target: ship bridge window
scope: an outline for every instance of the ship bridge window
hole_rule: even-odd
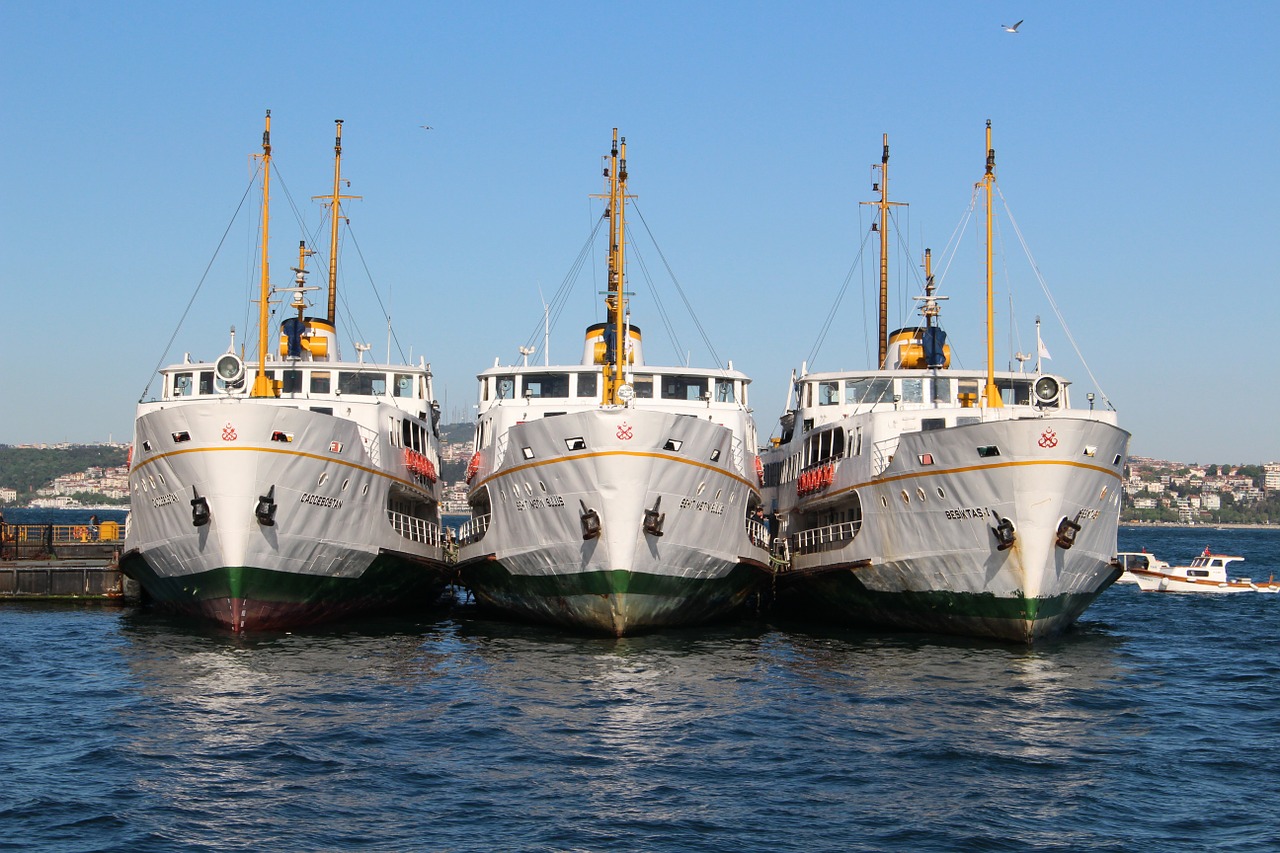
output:
[[[597,397],[598,393],[598,375],[594,372],[589,373],[581,373],[577,374],[577,378],[576,397],[592,398]]]
[[[515,378],[512,374],[496,377],[496,395],[497,399],[515,399]]]
[[[735,384],[732,380],[718,379],[715,382],[715,398],[716,402],[727,403],[735,402],[736,398],[735,393]]]
[[[289,370],[287,369],[283,371],[281,393],[300,393],[303,389],[303,371],[299,370]]]
[[[652,399],[654,395],[653,390],[654,383],[652,374],[647,376],[636,376],[632,384],[635,392],[636,399]]]
[[[893,380],[888,378],[862,378],[847,380],[845,384],[845,403],[868,403],[872,404],[892,401],[893,391]]]
[[[338,383],[339,393],[343,394],[369,396],[381,396],[386,394],[386,375],[382,373],[376,373],[348,371],[339,372]]]
[[[310,393],[317,394],[328,394],[331,390],[331,375],[329,371],[312,371],[310,378]]]
[[[535,398],[567,398],[569,394],[569,373],[547,373],[545,374],[527,374],[523,377],[524,381],[524,396]]]
[[[1030,405],[1032,384],[1030,380],[1011,379],[996,379],[995,383],[1001,394],[1002,401],[1007,405]]]
[[[202,371],[199,375],[199,383],[197,393],[202,395],[214,393],[214,375],[213,371]]]
[[[662,378],[662,398],[668,399],[694,401],[703,399],[707,392],[707,380],[702,377],[671,376]]]
[[[393,396],[400,398],[410,398],[415,396],[414,387],[414,376],[410,374],[394,374],[393,391]]]
[[[834,405],[840,403],[839,394],[839,381],[825,381],[817,383],[818,404],[821,406]]]
[[[947,377],[934,377],[932,380],[932,398],[933,402],[938,403],[948,404],[953,402],[952,389],[952,380]]]
[[[899,395],[903,403],[923,403],[923,379],[919,378],[906,378],[898,380],[899,386]]]
[[[194,386],[192,373],[182,373],[174,375],[173,386],[173,396],[178,397],[189,396],[193,394]]]

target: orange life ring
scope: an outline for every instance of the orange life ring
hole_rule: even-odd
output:
[[[763,485],[764,475],[764,467],[761,459],[758,455],[755,459],[755,467],[758,480],[760,485]]]
[[[479,452],[475,452],[468,465],[466,476],[466,480],[469,484],[475,476],[479,469],[481,460],[481,455]]]

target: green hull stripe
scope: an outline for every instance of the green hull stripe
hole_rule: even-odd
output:
[[[433,567],[386,554],[378,556],[359,578],[331,577],[270,570],[252,567],[224,567],[178,578],[159,577],[137,553],[122,558],[121,569],[129,576],[137,580],[150,597],[159,603],[183,605],[213,599],[236,598],[275,603],[304,605],[367,602],[401,603],[438,595],[449,579],[445,566]]]
[[[703,579],[616,570],[537,576],[513,575],[497,561],[482,560],[460,567],[460,579],[480,603],[523,618],[618,636],[650,630],[698,624],[731,614],[763,587],[765,572],[748,565],[738,565],[722,578]]]
[[[791,579],[781,590],[786,607],[794,614],[817,614],[856,627],[883,627],[1028,642],[1058,633],[1071,625],[1118,576],[1118,571],[1095,590],[1036,598],[1020,596],[1000,597],[990,593],[969,593],[945,591],[909,592],[884,592],[870,590],[850,572]]]

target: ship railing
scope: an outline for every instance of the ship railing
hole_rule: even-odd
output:
[[[459,545],[466,545],[478,541],[484,537],[491,520],[491,513],[478,516],[475,516],[460,526],[458,540]]]
[[[434,522],[412,516],[392,510],[388,510],[388,517],[393,527],[400,536],[414,542],[428,545],[434,547],[440,547],[442,543],[440,526]]]
[[[124,525],[115,521],[107,521],[94,524],[90,523],[74,524],[4,524],[3,529],[4,540],[8,542],[31,543],[43,543],[55,546],[101,542],[117,542],[124,538]]]
[[[370,458],[371,463],[376,467],[381,467],[380,454],[380,436],[377,431],[361,425],[357,425],[358,431],[364,447]]]
[[[892,461],[899,444],[899,436],[890,438],[875,442],[873,446],[873,468],[872,475],[876,476],[883,472]]]
[[[849,521],[803,531],[792,535],[789,542],[791,555],[803,554],[826,550],[853,541],[860,529],[861,521]]]
[[[760,548],[769,548],[769,533],[766,525],[757,519],[751,518],[746,518],[746,531],[751,544]]]

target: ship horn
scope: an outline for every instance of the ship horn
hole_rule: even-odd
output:
[[[266,495],[259,496],[255,510],[255,514],[259,523],[264,526],[273,526],[277,505],[274,499],[274,483]]]
[[[192,522],[194,527],[200,527],[209,523],[211,515],[210,509],[206,498],[199,495],[195,487],[193,485],[193,498],[190,502],[192,509]]]
[[[582,529],[582,533],[584,541],[599,537],[601,532],[601,524],[599,516],[596,510],[587,508],[584,503],[580,498],[580,505],[581,509],[580,518]]]
[[[997,541],[997,551],[1004,551],[1010,548],[1015,544],[1016,538],[1016,534],[1014,525],[1011,520],[1006,517],[1001,517],[996,527],[991,528],[992,531]]]
[[[653,508],[645,510],[644,515],[643,528],[645,532],[656,537],[660,537],[664,534],[662,530],[665,520],[665,513],[660,513],[659,509],[661,497],[659,496],[655,501]]]
[[[1077,532],[1081,529],[1081,525],[1075,521],[1065,517],[1063,517],[1058,526],[1056,534],[1056,542],[1057,546],[1065,550],[1069,550],[1074,544]]]

